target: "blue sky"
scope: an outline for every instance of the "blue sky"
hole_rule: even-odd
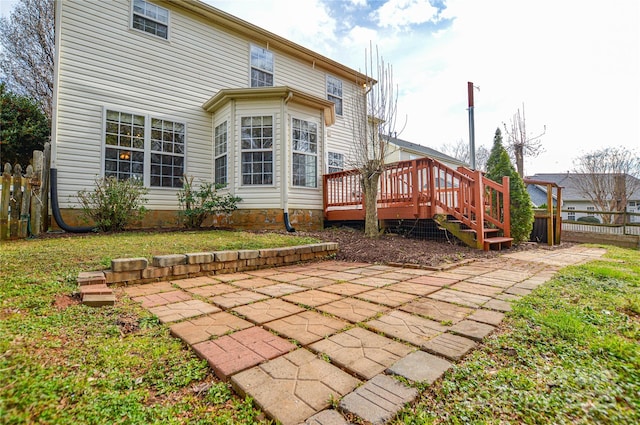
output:
[[[526,174],[570,171],[573,166],[572,159],[583,153],[609,146],[623,146],[640,150],[640,2],[636,0],[481,0],[203,0],[216,7],[356,69],[364,68],[365,49],[373,42],[387,62],[393,64],[395,81],[399,88],[399,122],[408,119],[400,138],[438,149],[445,143],[468,142],[467,81],[471,81],[481,89],[475,92],[476,144],[490,147],[495,129],[509,123],[517,109],[525,105],[528,133],[537,135],[547,126],[542,142],[545,152],[537,158],[524,160]],[[13,1],[0,0],[0,14],[6,16]]]

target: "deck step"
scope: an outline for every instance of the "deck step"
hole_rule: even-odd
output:
[[[485,228],[483,230],[485,234],[490,233],[496,233],[500,231],[500,229],[492,228]],[[469,229],[460,229],[461,232],[476,233],[475,229],[467,228]]]
[[[484,238],[484,250],[486,251],[490,250],[492,246],[496,246],[497,250],[501,250],[503,246],[507,248],[510,248],[512,244],[513,238],[507,237],[493,237],[489,238]]]

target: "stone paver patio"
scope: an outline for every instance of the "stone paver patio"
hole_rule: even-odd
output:
[[[565,249],[522,251],[441,271],[330,261],[132,286],[119,290],[154,314],[211,366],[220,379],[229,380],[238,394],[251,396],[267,415],[285,425],[309,424],[324,425],[349,423],[342,414],[355,415],[363,421],[381,425],[392,419],[403,406],[417,397],[417,391],[392,377],[396,374],[410,381],[431,384],[442,376],[451,365],[476,347],[500,324],[514,300],[526,295],[549,279],[562,267],[586,262],[601,256],[605,250],[578,246]],[[330,401],[335,399],[338,410],[330,409]]]

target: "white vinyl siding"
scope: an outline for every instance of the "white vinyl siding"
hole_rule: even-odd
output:
[[[161,4],[169,10],[169,41],[131,28],[132,0],[93,1],[66,0],[57,4],[62,31],[60,35],[57,93],[57,111],[52,159],[58,170],[58,189],[61,208],[77,207],[76,196],[79,190],[92,188],[96,177],[104,172],[105,150],[105,110],[123,111],[185,124],[188,131],[188,141],[185,145],[185,171],[197,181],[215,181],[214,128],[228,120],[228,190],[243,198],[238,208],[277,208],[282,205],[282,184],[291,186],[291,141],[285,142],[288,182],[279,181],[283,175],[281,143],[289,137],[288,117],[284,126],[286,137],[279,134],[282,108],[281,100],[217,111],[214,116],[201,106],[218,91],[225,88],[245,88],[250,86],[250,69],[249,64],[251,40],[247,37],[210,24],[206,20],[168,2]],[[273,186],[258,185],[241,186],[240,117],[270,115],[274,117]],[[322,99],[326,98],[326,70],[273,49],[273,67],[277,74],[276,85],[289,86]],[[299,116],[317,121],[319,134],[318,167],[326,170],[324,147],[347,154],[353,142],[350,126],[351,96],[359,87],[343,79],[344,119],[325,130],[321,112],[304,110]],[[178,209],[176,189],[150,187],[146,206],[150,209]],[[289,198],[291,207],[322,208],[321,189],[293,188]],[[284,107],[290,110],[295,106],[289,104]]]

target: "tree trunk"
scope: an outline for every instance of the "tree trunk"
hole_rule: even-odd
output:
[[[521,178],[524,178],[524,146],[520,144],[519,144],[515,146],[514,153],[516,164],[517,171]]]
[[[368,177],[363,177],[362,185],[364,193],[365,205],[365,236],[374,238],[379,236],[379,227],[377,209],[378,183],[380,175],[378,173],[374,173]]]

